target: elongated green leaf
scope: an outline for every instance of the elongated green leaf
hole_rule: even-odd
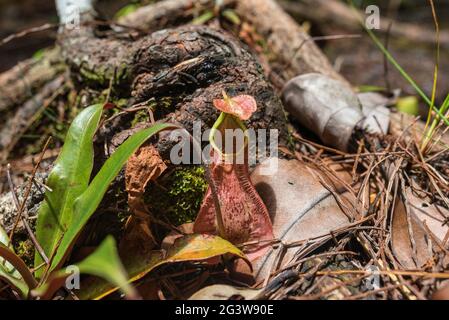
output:
[[[141,246],[136,250],[126,251],[120,253],[121,260],[130,279],[130,282],[138,280],[145,275],[148,271],[150,269],[160,261],[164,259],[163,252],[151,250],[146,246]],[[118,290],[118,287],[97,277],[89,277],[83,280],[80,290],[76,291],[76,295],[83,300],[99,300]]]
[[[92,254],[76,265],[78,268],[80,273],[92,275],[103,279],[110,283],[115,287],[120,288],[127,298],[134,299],[138,298],[138,295],[134,288],[130,285],[124,268],[120,260],[116,247],[116,242],[112,236],[108,236]],[[64,285],[71,273],[61,270],[54,273],[45,284],[33,291],[33,295],[39,296],[43,299],[48,299],[52,298],[56,291]]]
[[[201,15],[194,19],[191,23],[194,25],[202,25],[206,23],[213,18],[214,18],[215,15],[213,11],[209,10],[208,10]]]
[[[36,284],[33,277],[24,263],[21,258],[16,255],[10,245],[10,241],[7,234],[4,229],[0,225],[0,279],[6,282],[10,285],[24,298],[28,297],[29,286],[34,287]],[[20,273],[24,273],[24,276]],[[24,278],[27,280],[26,282]]]
[[[120,260],[116,247],[116,243],[113,237],[109,235],[103,242],[95,252],[77,265],[82,273],[93,275],[104,279],[118,287],[130,298],[136,298],[137,294],[134,288],[130,285],[124,268]]]
[[[75,118],[68,131],[63,148],[48,179],[47,184],[52,191],[47,191],[45,195],[45,199],[40,208],[37,222],[36,235],[38,240],[48,257],[52,256],[57,247],[58,243],[71,225],[73,216],[73,204],[76,198],[84,192],[88,185],[93,165],[93,137],[97,128],[102,112],[102,105],[94,105],[85,109]],[[39,266],[43,261],[39,253],[35,254],[35,267]],[[35,273],[38,277],[42,276],[42,273],[45,268],[41,268]]]
[[[144,252],[128,252],[122,259],[124,265],[130,278],[131,282],[137,281],[158,267],[166,264],[193,261],[201,261],[227,254],[233,255],[243,259],[251,266],[249,261],[242,251],[226,240],[214,235],[192,234],[177,239],[164,257],[160,251]],[[81,299],[100,299],[110,294],[119,288],[98,278],[82,286],[80,292],[77,293]]]
[[[160,131],[175,126],[167,124],[157,124],[149,128],[138,132],[126,140],[112,155],[105,163],[88,187],[75,201],[73,207],[73,218],[69,227],[65,233],[56,252],[49,270],[53,271],[62,264],[84,226],[95,211],[100,203],[110,184],[117,175],[129,157],[149,138]]]

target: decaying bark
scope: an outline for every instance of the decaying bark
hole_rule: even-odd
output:
[[[283,83],[296,76],[301,74],[314,72],[323,74],[341,81],[349,86],[349,83],[338,73],[334,70],[326,56],[322,53],[312,40],[310,36],[273,0],[248,0],[244,1],[237,1],[236,11],[240,16],[257,30],[267,42],[268,46],[274,55],[276,60],[269,63],[275,71],[281,78]]]
[[[53,79],[62,72],[61,60],[59,50],[56,48],[47,52],[42,59],[35,59],[33,58],[20,63],[5,73],[0,74],[0,112],[11,111],[12,108],[19,105],[34,95],[37,90]],[[1,119],[0,124],[3,119]]]
[[[61,45],[63,53],[72,71],[84,84],[101,86],[110,83],[125,95],[130,94],[135,103],[143,102],[153,98],[157,100],[170,99],[170,106],[164,110],[155,110],[161,120],[180,124],[191,132],[194,121],[201,120],[204,129],[212,126],[219,114],[212,104],[213,99],[220,98],[225,90],[229,95],[248,94],[254,96],[258,104],[258,110],[248,122],[249,126],[255,128],[279,128],[281,138],[286,136],[286,126],[281,103],[269,83],[265,80],[261,67],[249,52],[242,48],[241,44],[228,34],[203,26],[187,26],[171,29],[165,29],[139,39],[125,39],[97,38],[90,30],[74,33],[70,32],[61,35]]]
[[[94,24],[86,24],[80,30],[64,31],[58,39],[59,49],[53,51],[55,63],[45,65],[53,74],[31,81],[31,86],[41,89],[63,70],[59,61],[64,61],[71,71],[72,78],[80,85],[103,89],[111,87],[114,92],[128,99],[129,103],[145,102],[151,99],[169,101],[169,106],[154,111],[157,120],[179,123],[191,132],[194,120],[202,120],[203,130],[212,125],[219,114],[212,105],[213,99],[221,98],[223,90],[230,95],[247,94],[254,96],[258,105],[258,110],[247,123],[248,127],[280,130],[281,143],[285,140],[287,134],[285,118],[280,100],[271,85],[264,77],[264,72],[254,56],[235,38],[222,30],[201,26],[178,26],[187,23],[206,10],[214,9],[215,0],[168,0],[141,8],[120,20],[118,25],[109,30],[99,32]],[[242,20],[252,26],[266,40],[273,57],[269,67],[279,81],[275,85],[278,90],[293,76],[308,72],[319,72],[348,84],[333,68],[307,34],[273,0],[251,1],[224,0],[223,7],[232,7]],[[132,129],[126,130],[130,125],[117,127],[112,123],[106,134],[113,150],[134,131],[150,124],[139,124]],[[16,93],[15,103],[27,100],[21,90],[10,90]],[[9,72],[2,76],[6,79],[14,79],[8,82],[11,87],[20,84]],[[7,108],[12,104],[6,101],[3,108]],[[45,66],[37,63],[38,68]],[[129,28],[121,27],[126,24]]]
[[[56,93],[58,93],[61,88],[64,88],[64,83],[68,80],[68,76],[66,73],[65,75],[61,75],[43,86],[42,89],[31,98],[23,103],[21,107],[17,109],[13,117],[6,122],[0,130],[0,161],[4,161],[7,157],[20,138],[34,121],[35,121],[48,105],[51,101],[52,96]]]
[[[342,79],[332,68],[324,55],[319,50],[307,34],[272,0],[223,0],[222,8],[233,7],[242,20],[253,24],[261,35],[269,38],[269,45],[274,55],[273,63],[279,66],[276,71],[284,82],[293,76],[307,72],[319,72],[329,75],[334,78]],[[118,21],[120,25],[125,25],[131,28],[120,28],[124,30],[133,31],[138,34],[151,32],[165,28],[185,24],[206,10],[213,9],[216,1],[210,0],[166,0],[140,8],[134,12],[122,18]],[[2,89],[0,96],[0,110],[10,108],[30,97],[27,91],[15,87],[21,87],[22,78],[27,79],[27,87],[38,89],[50,80],[56,77],[56,71],[61,71],[61,57],[56,49],[44,54],[44,58],[37,62],[30,60],[25,65],[32,65],[39,69],[43,67],[51,74],[46,77],[42,75],[35,77],[25,76],[21,78],[22,73],[17,73],[20,67],[14,68],[0,75],[1,79],[8,79],[8,87],[4,86],[0,79]],[[47,60],[53,62],[48,65]],[[108,49],[121,49],[112,47]]]
[[[21,136],[36,117],[45,107],[45,101],[52,96],[57,89],[60,88],[67,79],[67,75],[63,75],[66,67],[62,61],[59,48],[50,50],[40,59],[30,59],[20,63],[9,71],[0,75],[0,111],[3,115],[0,119],[0,164],[8,158],[9,152]]]
[[[270,61],[270,65],[281,79],[280,87],[291,78],[297,75],[310,72],[319,72],[347,83],[332,67],[328,60],[311,39],[309,35],[273,0],[224,0],[223,7],[233,8],[241,19],[253,26],[256,30],[267,42],[268,46],[273,54],[273,61]],[[173,21],[181,21],[181,23],[193,18],[193,15],[214,7],[214,1],[210,0],[195,1],[191,0],[168,0],[154,5],[141,8],[124,18],[120,22],[129,26],[153,30],[157,25],[154,21],[162,21],[166,22]]]

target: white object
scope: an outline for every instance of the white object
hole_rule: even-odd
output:
[[[282,99],[285,109],[304,126],[319,136],[324,143],[344,151],[348,151],[348,144],[356,127],[360,127],[371,133],[387,133],[389,122],[389,112],[380,96],[372,93],[356,95],[350,87],[339,81],[319,73],[309,73],[291,79],[285,86],[282,93]]]
[[[56,6],[58,14],[61,24],[68,26],[79,26],[80,20],[82,14],[88,12],[93,11],[93,0],[56,0]]]

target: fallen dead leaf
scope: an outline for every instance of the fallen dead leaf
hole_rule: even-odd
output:
[[[263,175],[261,164],[252,173],[251,178],[257,190],[268,209],[272,220],[275,239],[281,240],[285,244],[313,238],[328,234],[332,231],[350,224],[348,216],[343,212],[333,194],[321,184],[317,177],[319,173],[298,160],[277,159],[278,163],[278,170],[273,175]],[[280,261],[276,261],[277,252],[273,249],[254,264],[255,275],[258,280],[266,278],[275,263],[280,267],[286,264],[293,258],[297,248],[291,248],[286,250]],[[341,194],[342,198],[349,195]],[[272,158],[266,161],[273,161]]]
[[[415,269],[423,266],[433,257],[433,252],[440,250],[435,243],[436,240],[442,243],[449,231],[449,227],[445,223],[445,217],[449,217],[448,210],[435,204],[430,204],[426,201],[426,197],[420,197],[412,192],[408,187],[404,193],[406,199],[406,203],[402,199],[398,199],[395,206],[392,222],[392,250],[396,258],[403,268],[408,269]]]
[[[422,224],[413,213],[410,212],[408,204],[408,210],[402,199],[397,199],[392,219],[391,239],[392,245],[392,251],[395,257],[404,269],[414,269],[419,268],[425,264],[431,258],[431,254],[429,251],[429,237],[423,228]]]
[[[200,290],[191,296],[188,300],[234,300],[238,299],[241,300],[253,300],[263,290],[259,289],[255,289],[241,288],[235,287],[228,285],[223,285],[219,284],[217,285],[212,285],[204,288]]]
[[[444,285],[432,295],[432,300],[449,300],[449,281],[446,281]]]
[[[426,197],[421,197],[413,193],[409,187],[406,192],[407,199],[410,204],[410,209],[412,213],[416,215],[419,220],[426,224],[432,233],[436,236],[439,241],[443,241],[448,234],[449,230],[449,225],[444,221],[449,218],[449,210],[443,207],[436,204],[431,204]]]
[[[127,163],[125,172],[126,190],[128,194],[128,203],[130,208],[133,213],[129,218],[125,226],[125,230],[124,235],[120,243],[120,251],[135,250],[134,246],[149,246],[153,249],[155,242],[150,228],[151,220],[144,202],[143,197],[146,186],[149,181],[157,179],[167,168],[155,147],[151,145],[147,145],[138,149],[130,158]]]
[[[344,151],[348,150],[351,138],[355,128],[360,127],[374,133],[386,133],[389,125],[389,111],[375,94],[358,96],[343,82],[318,73],[308,73],[296,77],[288,81],[283,89],[282,98],[286,110],[305,127],[317,134],[325,144]]]

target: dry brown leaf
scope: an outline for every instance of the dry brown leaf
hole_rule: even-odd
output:
[[[432,295],[432,300],[449,300],[449,281],[446,281],[444,285]]]
[[[428,247],[428,237],[421,223],[413,213],[412,214],[401,199],[397,199],[393,213],[391,234],[392,250],[396,258],[403,268],[408,269],[415,269],[424,265],[431,257]]]
[[[317,134],[325,144],[344,151],[348,150],[353,132],[356,127],[360,127],[374,133],[386,133],[389,125],[389,111],[375,94],[361,96],[361,99],[343,82],[318,73],[308,73],[296,77],[287,82],[283,89],[282,98],[286,110],[305,127]]]
[[[145,145],[137,150],[130,158],[127,163],[125,173],[126,188],[128,195],[128,203],[130,208],[133,213],[129,218],[126,224],[124,236],[120,244],[121,251],[130,249],[135,246],[149,246],[153,247],[155,243],[150,227],[151,222],[143,198],[146,186],[149,181],[157,179],[167,168],[155,147],[151,145]]]
[[[206,287],[200,290],[191,296],[188,300],[228,300],[233,299],[242,298],[246,300],[251,300],[257,297],[257,295],[263,290],[259,289],[239,288],[228,285],[217,284]]]
[[[325,235],[332,231],[350,224],[348,216],[341,209],[336,199],[329,190],[324,187],[318,178],[319,172],[310,168],[300,161],[279,159],[277,172],[272,175],[262,175],[262,167],[258,166],[250,176],[257,190],[267,207],[273,223],[274,236],[285,244]],[[274,264],[277,256],[276,251],[272,250],[254,265],[257,279],[264,279]],[[298,247],[287,249],[279,264],[281,267],[287,264],[292,258]],[[349,195],[341,194],[342,199]]]
[[[436,237],[439,241],[443,241],[445,237],[449,231],[449,227],[447,223],[445,225],[445,219],[449,219],[449,210],[443,207],[436,204],[430,204],[425,197],[420,197],[412,192],[409,188],[406,192],[407,199],[410,204],[411,212],[417,216],[419,220],[426,224],[429,229]]]

